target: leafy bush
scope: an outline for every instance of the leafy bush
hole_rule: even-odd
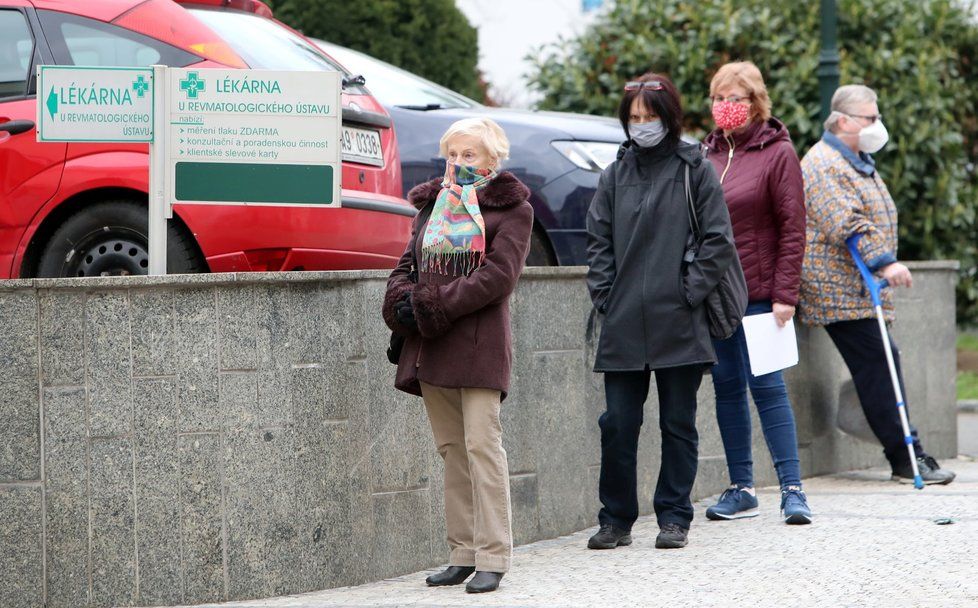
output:
[[[978,180],[974,168],[978,151],[978,31],[972,7],[959,0],[839,0],[838,7],[841,83],[864,83],[880,93],[880,105],[892,142],[877,155],[880,170],[900,210],[900,257],[904,259],[960,259],[962,267],[958,293],[959,321],[978,319]],[[669,74],[685,97],[688,132],[699,137],[712,128],[708,99],[709,80],[719,66],[730,60],[752,60],[765,75],[775,114],[788,125],[800,155],[821,137],[818,78],[819,2],[783,2],[772,4],[765,0],[654,0],[618,0],[581,35],[541,49],[533,60],[532,86],[543,94],[541,108],[613,116],[625,80],[650,70]]]
[[[455,5],[454,0],[266,0],[278,19],[307,35],[366,53],[476,99],[483,99],[484,91],[477,68],[478,56],[477,32]]]

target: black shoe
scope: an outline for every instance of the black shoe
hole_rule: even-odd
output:
[[[941,468],[937,461],[932,457],[928,455],[924,455],[917,458],[918,469],[922,479],[926,485],[931,485],[936,484],[945,485],[951,483],[956,476],[956,473]],[[903,483],[913,483],[914,479],[913,473],[911,465],[907,464],[892,468],[892,475],[891,480]]]
[[[427,585],[432,586],[448,586],[461,584],[475,571],[475,567],[463,566],[450,566],[442,572],[432,575],[426,578]]]
[[[675,548],[681,548],[686,546],[688,542],[688,530],[678,524],[672,523],[668,523],[660,527],[660,532],[657,536],[655,544],[656,548],[666,549]]]
[[[588,549],[613,549],[619,546],[627,546],[632,544],[632,538],[629,532],[623,530],[609,524],[604,524],[600,526],[600,530],[589,539],[588,544]]]
[[[486,571],[479,571],[471,581],[466,586],[466,592],[471,593],[482,593],[495,591],[498,587],[500,582],[505,573],[490,572]]]

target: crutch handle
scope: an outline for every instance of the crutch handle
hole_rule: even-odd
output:
[[[855,233],[846,240],[847,247],[857,266],[870,293],[874,306],[880,306],[882,301],[880,293],[882,289],[889,286],[887,279],[878,279],[868,267],[864,261],[858,249],[858,240],[864,236],[860,233]]]

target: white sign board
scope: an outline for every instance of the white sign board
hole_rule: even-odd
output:
[[[340,207],[341,167],[341,78],[339,72],[295,72],[223,69],[190,69],[168,68],[165,98],[165,175],[169,202],[173,204],[240,204]]]
[[[37,141],[45,142],[152,142],[154,133],[154,99],[153,72],[151,68],[112,68],[65,66],[38,66]]]

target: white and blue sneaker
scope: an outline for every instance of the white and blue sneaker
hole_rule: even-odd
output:
[[[812,513],[808,505],[806,496],[799,486],[789,486],[782,490],[781,512],[786,524],[799,525],[810,524],[813,520]]]
[[[759,513],[757,499],[749,489],[732,486],[722,493],[717,504],[708,508],[706,512],[707,518],[714,521],[756,517]]]

